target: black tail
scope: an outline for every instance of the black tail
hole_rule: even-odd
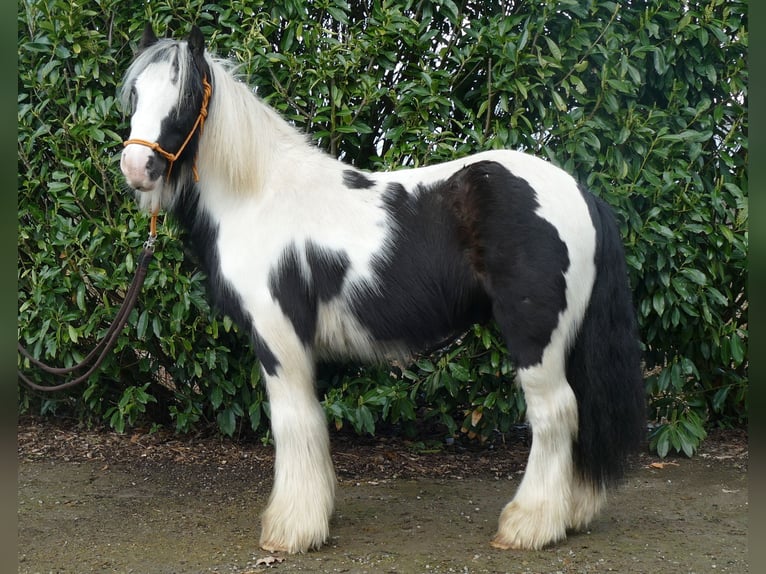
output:
[[[596,231],[596,278],[588,308],[567,364],[567,377],[578,401],[579,429],[573,452],[575,468],[583,480],[600,485],[610,485],[623,475],[627,456],[637,450],[644,443],[646,428],[646,399],[641,367],[639,338],[622,243],[614,216],[609,206],[591,194],[584,192]]]

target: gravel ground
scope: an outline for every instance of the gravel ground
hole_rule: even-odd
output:
[[[125,434],[78,429],[65,423],[22,418],[18,426],[18,573],[195,573],[248,574],[269,570],[278,572],[527,573],[644,572],[654,574],[725,572],[744,574],[750,571],[747,552],[748,468],[747,435],[742,431],[719,432],[709,438],[696,457],[659,459],[643,453],[635,461],[623,484],[612,495],[607,509],[586,531],[539,552],[502,552],[488,546],[500,511],[518,485],[529,450],[524,432],[483,445],[459,440],[448,447],[435,438],[418,443],[391,437],[368,439],[333,433],[332,440],[339,487],[330,543],[320,550],[297,556],[264,553],[258,548],[259,518],[271,487],[273,448],[257,443],[236,442],[213,436],[179,437],[163,431]]]

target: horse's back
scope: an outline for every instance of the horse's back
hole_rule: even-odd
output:
[[[592,227],[591,217],[584,191],[573,176],[547,160],[529,153],[507,149],[484,151],[458,159],[423,167],[388,171],[370,174],[378,185],[400,184],[413,194],[431,185],[440,185],[463,170],[479,163],[492,162],[502,166],[507,172],[504,177],[526,185],[502,185],[505,195],[498,195],[496,200],[512,204],[518,201],[511,194],[531,192],[534,198],[534,214],[547,220],[562,232],[562,238],[565,242]]]

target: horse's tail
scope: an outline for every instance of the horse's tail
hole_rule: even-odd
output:
[[[567,378],[577,398],[579,426],[573,449],[575,471],[585,482],[606,487],[622,477],[628,455],[636,451],[644,440],[646,428],[646,406],[641,364],[638,330],[628,279],[624,252],[616,220],[609,206],[591,194],[584,192],[596,231],[596,277],[587,311],[567,363]]]

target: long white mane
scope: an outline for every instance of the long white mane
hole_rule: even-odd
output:
[[[311,150],[306,137],[288,123],[275,111],[259,99],[250,86],[235,77],[231,62],[205,55],[213,77],[213,93],[209,114],[200,143],[198,166],[202,180],[207,175],[224,176],[229,179],[225,183],[234,193],[257,193],[262,186],[275,155],[286,152],[286,148],[300,147]]]

